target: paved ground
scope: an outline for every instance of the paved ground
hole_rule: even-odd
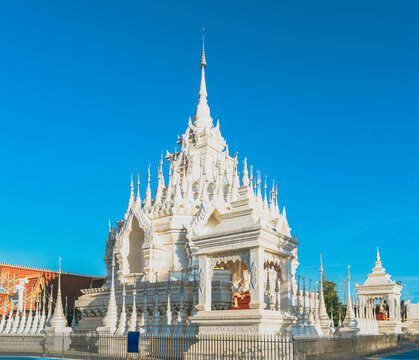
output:
[[[393,360],[400,359],[407,359],[411,360],[416,359],[414,360],[419,360],[419,350],[413,350],[415,351],[411,351],[404,353],[387,357],[381,359]]]
[[[373,355],[361,358],[357,360],[377,360],[381,359],[386,360],[404,360],[402,359],[409,360],[419,360],[419,343],[413,343],[409,341],[404,341],[402,349],[382,354]]]

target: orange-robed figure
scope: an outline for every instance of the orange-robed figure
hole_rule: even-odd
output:
[[[243,279],[240,283],[240,291],[238,292],[234,292],[233,295],[234,308],[238,308],[238,298],[243,299],[248,292],[249,294],[250,286],[250,277],[249,273],[247,269],[243,269]]]

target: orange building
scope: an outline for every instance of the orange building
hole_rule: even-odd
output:
[[[52,294],[53,301],[54,305],[57,294],[58,271],[45,270],[22,267],[0,264],[0,315],[3,315],[4,304],[6,301],[6,314],[8,313],[11,299],[17,299],[18,295],[17,288],[20,284],[24,284],[24,301],[26,301],[26,310],[29,310],[31,294],[33,298],[32,310],[35,310],[35,301],[37,294],[42,297],[44,289],[47,303]],[[61,289],[63,301],[63,306],[65,306],[65,298],[67,298],[68,311],[71,312],[74,304],[74,298],[78,298],[82,294],[80,290],[88,288],[101,287],[104,283],[106,279],[103,277],[99,277],[62,273],[61,276]]]

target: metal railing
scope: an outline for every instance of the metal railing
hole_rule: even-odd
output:
[[[294,339],[271,335],[182,335],[178,336],[140,335],[139,340],[139,353],[127,353],[127,336],[100,336],[96,334],[72,334],[67,337],[47,337],[43,335],[6,335],[0,336],[0,354],[21,354],[53,357],[95,359],[193,360],[227,359],[238,360],[256,359],[279,360],[293,360],[317,358],[328,359],[352,359],[394,349],[399,347],[398,335],[360,336],[346,339],[336,338]]]
[[[127,353],[127,336],[106,336],[73,334],[68,337],[58,337],[50,338],[40,335],[27,336],[21,335],[8,335],[0,336],[0,353],[36,355],[78,358],[137,359],[152,360],[156,359],[169,360],[189,360],[230,359],[251,360],[256,359],[293,360],[293,340],[276,336],[264,335],[259,336],[231,335],[201,335],[197,336],[189,335],[171,336],[149,335],[141,335],[139,339],[139,353]]]

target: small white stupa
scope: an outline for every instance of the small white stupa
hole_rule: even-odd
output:
[[[323,333],[323,335],[328,336],[331,332],[331,321],[328,315],[324,299],[323,280],[323,269],[322,254],[320,254],[320,283],[319,304],[319,321],[320,327]]]
[[[358,334],[359,330],[358,325],[358,321],[356,320],[354,311],[351,298],[350,273],[350,265],[348,265],[347,289],[347,308],[345,316],[343,323],[343,328],[339,329],[340,334],[343,336],[353,336],[357,334]]]
[[[59,257],[58,285],[57,293],[56,304],[53,315],[50,320],[49,326],[45,328],[45,332],[47,335],[47,344],[49,349],[54,350],[68,349],[70,344],[70,340],[69,336],[72,331],[71,327],[67,326],[67,320],[64,315],[61,292],[61,257]]]
[[[117,309],[115,293],[114,280],[115,260],[115,256],[113,252],[112,257],[112,275],[110,293],[108,306],[106,314],[102,321],[102,326],[97,328],[96,331],[101,335],[114,335],[117,329],[117,319],[118,321],[117,313]]]

